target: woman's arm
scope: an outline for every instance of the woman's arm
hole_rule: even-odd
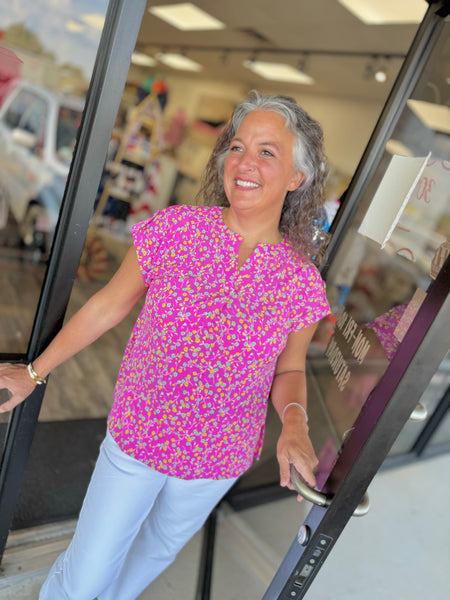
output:
[[[286,345],[278,359],[271,391],[271,398],[274,406],[283,424],[277,447],[277,456],[280,468],[280,485],[293,489],[290,479],[290,464],[294,465],[307,484],[314,488],[316,483],[313,471],[318,463],[310,440],[306,414],[307,404],[306,376],[305,371],[307,350],[317,325],[315,324],[290,334]]]
[[[120,267],[107,285],[89,299],[62,328],[49,345],[33,362],[34,371],[43,379],[56,367],[96,340],[104,333],[120,322],[130,311],[137,302],[145,293],[147,289],[143,281],[134,247],[130,247]],[[0,412],[9,411],[22,401],[34,390],[35,384],[24,365],[6,363],[0,366],[0,388],[8,388],[12,395],[11,399],[0,406]]]

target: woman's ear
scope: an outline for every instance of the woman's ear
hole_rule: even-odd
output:
[[[299,171],[295,171],[291,179],[291,181],[287,189],[287,191],[292,191],[298,188],[302,183],[305,178],[305,174],[303,172]]]

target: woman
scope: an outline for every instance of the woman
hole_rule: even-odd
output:
[[[324,163],[321,128],[290,98],[261,96],[254,91],[236,110],[216,146],[205,173],[202,192],[210,206],[174,206],[133,227],[133,245],[113,279],[75,314],[32,365],[3,365],[0,370],[0,384],[14,394],[1,410],[10,410],[21,401],[56,367],[122,320],[141,297],[147,298],[125,351],[108,420],[108,429],[70,547],[57,559],[41,591],[41,600],[60,598],[91,600],[134,600],[162,570],[171,563],[182,546],[201,527],[213,507],[260,453],[269,391],[283,425],[277,448],[281,486],[290,486],[290,463],[294,465],[309,485],[315,486],[314,469],[317,462],[308,434],[306,407],[305,355],[318,320],[329,312],[320,274],[307,258],[317,250],[309,240],[322,198]]]

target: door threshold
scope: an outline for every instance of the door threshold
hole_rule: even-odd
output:
[[[13,531],[9,535],[0,570],[0,590],[11,589],[16,586],[22,587],[26,581],[31,585],[32,580],[43,581],[48,570],[60,553],[66,549],[73,535],[77,521],[73,519],[56,523]]]

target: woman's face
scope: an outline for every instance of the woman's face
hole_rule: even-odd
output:
[[[282,116],[272,111],[255,109],[244,118],[235,136],[231,141],[224,165],[224,189],[231,208],[238,210],[257,210],[259,214],[279,214],[287,192],[296,189],[301,183],[304,177],[303,173],[293,170],[293,152],[295,137],[288,129]]]

